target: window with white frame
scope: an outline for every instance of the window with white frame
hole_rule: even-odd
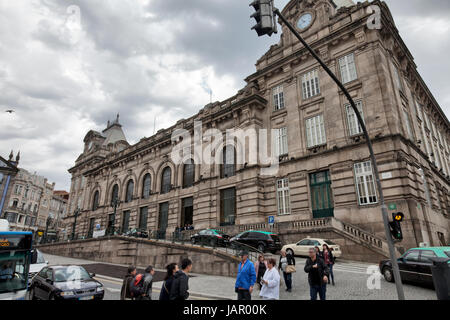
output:
[[[318,73],[318,69],[309,72],[303,75],[302,77],[303,99],[307,99],[316,95],[320,94],[320,90]]]
[[[276,110],[280,110],[284,108],[284,96],[283,85],[279,85],[273,89],[273,94],[274,108],[275,112]]]
[[[357,191],[358,199],[360,205],[364,205],[377,203],[377,198],[374,178],[370,161],[366,161],[368,162],[356,163],[354,166]]]
[[[277,198],[278,214],[281,215],[285,215],[290,213],[290,202],[289,187],[289,183],[288,178],[284,178],[277,181]]]
[[[403,115],[407,131],[408,136],[409,134],[410,139],[414,141],[414,137],[413,134],[409,117],[408,113],[404,108],[403,110]]]
[[[395,80],[397,87],[400,91],[404,91],[404,89],[403,82],[402,82],[398,68],[394,65],[393,66]]]
[[[274,129],[273,132],[274,132],[273,145],[275,156],[279,156],[283,155],[288,154],[287,130],[287,127],[283,127],[283,128]]]
[[[306,122],[306,128],[307,146],[308,148],[312,148],[312,147],[321,145],[326,144],[326,136],[325,132],[323,114],[321,114],[311,118],[307,119]]]
[[[347,55],[339,59],[339,64],[341,75],[341,79],[343,84],[350,82],[357,79],[356,64],[355,66],[354,53]]]
[[[356,114],[350,104],[345,105],[347,116],[349,132],[349,136],[352,136],[360,134],[363,132],[358,120]],[[365,123],[364,118],[362,105],[362,101],[356,101],[355,103],[358,110],[362,118],[364,123]]]

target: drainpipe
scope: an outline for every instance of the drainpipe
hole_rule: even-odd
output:
[[[429,236],[429,228],[427,228],[427,226],[429,222],[427,211],[427,207],[431,209],[432,207],[431,199],[427,181],[423,170],[421,166],[419,168],[419,172],[423,181],[427,206],[425,206],[421,204],[423,216],[424,216],[424,224],[422,227],[422,223],[419,224],[421,228],[422,238],[423,238],[423,242],[426,242],[431,245],[430,239]]]

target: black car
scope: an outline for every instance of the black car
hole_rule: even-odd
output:
[[[279,236],[271,232],[259,231],[254,231],[252,230],[243,232],[235,236],[230,239],[230,245],[237,247],[241,243],[254,248],[259,251],[264,252],[268,251],[274,254],[282,248],[282,244]]]
[[[102,284],[93,278],[96,274],[89,274],[83,267],[70,265],[71,266],[55,266],[45,267],[32,279],[30,290],[30,299],[53,300],[102,300],[104,296],[104,289]]]
[[[213,246],[226,246],[229,242],[230,236],[226,234],[219,230],[213,229],[205,229],[191,236],[191,243],[196,244],[196,243],[200,243],[207,244]]]
[[[434,287],[431,267],[433,264],[431,258],[450,258],[450,247],[423,247],[421,248],[414,248],[410,249],[397,260],[399,267],[400,274],[402,282],[407,282],[429,287]],[[390,282],[394,282],[394,279],[392,267],[390,260],[382,260],[379,265],[380,271],[383,275],[386,281]]]

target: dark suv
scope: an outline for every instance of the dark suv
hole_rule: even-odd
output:
[[[246,231],[239,234],[231,238],[230,242],[233,247],[233,242],[237,247],[239,243],[241,243],[254,248],[259,251],[264,252],[268,251],[274,254],[278,251],[281,250],[282,246],[280,238],[276,234],[269,232],[261,231],[257,231],[249,230],[251,231]]]

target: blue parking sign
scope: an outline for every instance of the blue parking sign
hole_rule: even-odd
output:
[[[269,216],[268,219],[268,223],[270,224],[274,224],[274,216]]]

